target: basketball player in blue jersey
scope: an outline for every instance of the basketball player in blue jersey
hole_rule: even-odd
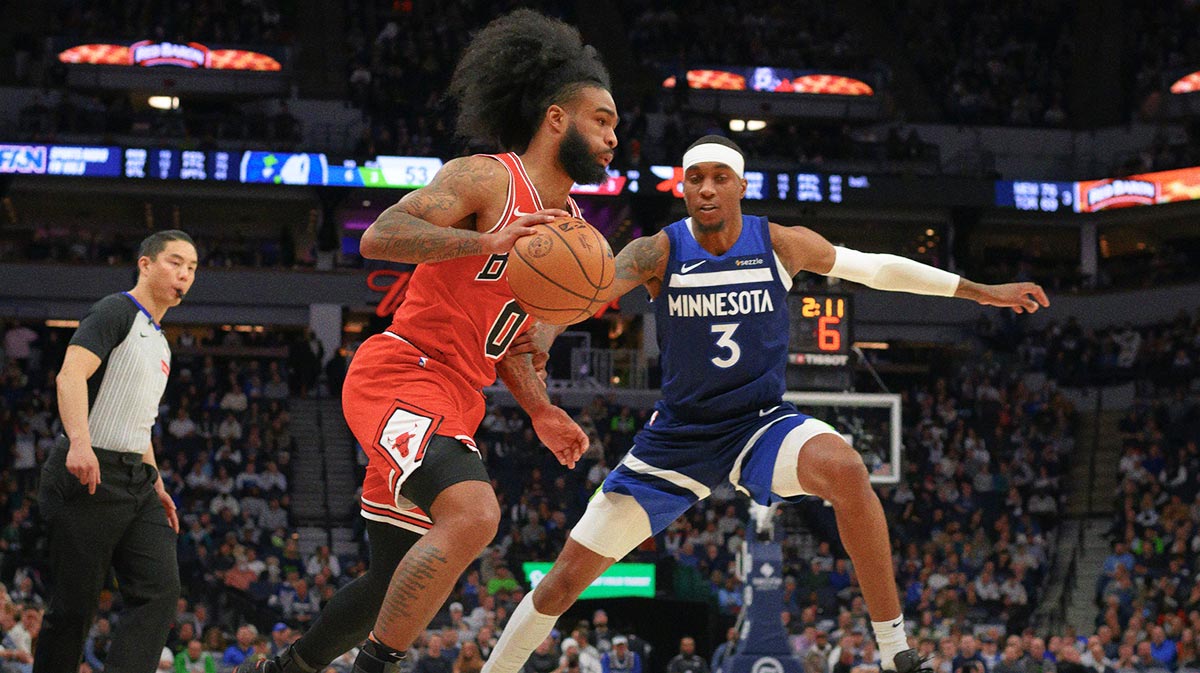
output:
[[[830,425],[801,413],[783,399],[789,324],[786,296],[795,275],[803,270],[853,281],[878,289],[962,298],[1029,313],[1049,304],[1043,289],[1031,282],[984,286],[936,268],[893,255],[864,253],[832,245],[817,233],[802,227],[785,227],[740,212],[746,185],[743,154],[734,142],[719,136],[705,136],[691,146],[683,156],[683,192],[688,216],[654,235],[630,242],[617,257],[613,298],[644,284],[654,299],[663,374],[662,398],[629,452],[605,480],[546,576],[515,610],[482,673],[514,673],[583,590],[607,568],[727,480],[762,506],[811,494],[832,503],[842,541],[855,566],[870,613],[885,670],[913,673],[922,667],[916,651],[908,647],[893,570],[889,532],[862,458]]]

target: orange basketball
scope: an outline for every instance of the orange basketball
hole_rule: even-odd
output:
[[[527,313],[544,322],[557,325],[567,325],[581,321],[592,315],[607,301],[603,298],[613,282],[615,274],[614,255],[603,235],[583,219],[563,217],[548,223],[535,225],[536,233],[518,239],[509,254],[506,275],[514,297]]]

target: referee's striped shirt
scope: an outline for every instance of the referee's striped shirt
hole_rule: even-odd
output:
[[[145,453],[151,443],[151,431],[158,413],[158,406],[166,386],[171,360],[170,348],[160,325],[154,322],[149,313],[128,291],[107,296],[93,305],[72,337],[70,344],[85,348],[101,359],[101,365],[88,381],[89,430],[93,447],[115,451]]]

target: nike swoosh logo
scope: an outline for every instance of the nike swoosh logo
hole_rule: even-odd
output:
[[[898,620],[898,621],[892,624],[891,627],[894,628],[898,628],[903,624],[903,620]]]
[[[778,409],[779,405],[767,409],[758,411],[761,418],[772,413]]]
[[[681,265],[681,273],[686,273],[698,267],[706,262],[706,260],[702,260],[690,265]]]
[[[513,212],[518,217],[533,215],[535,213],[529,212],[522,212],[519,208],[515,208]]]

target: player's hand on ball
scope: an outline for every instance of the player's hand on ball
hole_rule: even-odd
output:
[[[1017,313],[1035,313],[1040,307],[1049,307],[1049,301],[1045,292],[1039,285],[1029,282],[1012,283],[995,285],[984,285],[979,296],[976,300],[979,304],[1002,307],[1011,308]]]
[[[559,209],[543,209],[534,213],[524,215],[498,231],[481,235],[479,240],[485,254],[492,254],[507,253],[513,246],[517,239],[534,233],[533,225],[548,223],[559,217],[570,217],[570,213]]]
[[[566,412],[557,407],[549,406],[546,410],[531,417],[534,429],[538,437],[549,449],[561,464],[569,468],[574,468],[576,463],[588,449],[589,443],[588,437]]]

